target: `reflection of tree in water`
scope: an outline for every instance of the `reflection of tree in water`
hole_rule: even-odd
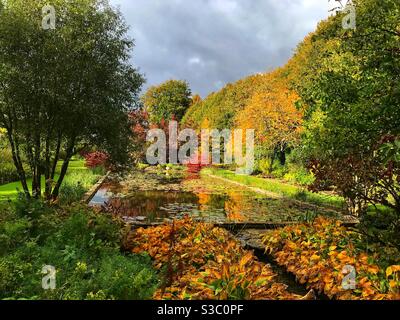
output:
[[[245,221],[246,219],[242,212],[243,212],[243,208],[244,198],[240,193],[232,192],[227,193],[229,194],[198,194],[199,200],[200,210],[206,211],[211,209],[224,209],[227,219],[231,221]]]
[[[225,184],[217,185],[213,179],[202,178],[196,181],[182,180],[188,182],[183,187],[185,191],[179,191],[180,186],[173,177],[169,179],[146,173],[139,175],[135,175],[133,179],[135,183],[120,186],[113,184],[106,184],[105,188],[110,194],[98,196],[97,203],[101,203],[111,198],[110,202],[106,209],[122,217],[128,217],[141,221],[162,221],[166,218],[180,218],[186,214],[196,219],[212,222],[223,222],[228,221],[233,222],[294,221],[305,212],[307,208],[297,206],[292,202],[285,199],[274,199],[241,190]],[[144,187],[153,188],[153,184],[156,187],[163,187],[163,189],[140,189]],[[127,196],[120,197],[123,193]],[[172,190],[176,186],[178,190]],[[163,184],[159,183],[162,178]]]
[[[133,217],[143,216],[153,220],[157,218],[166,218],[170,216],[171,212],[168,211],[168,207],[171,206],[175,208],[175,210],[179,211],[179,205],[188,204],[198,204],[198,198],[195,194],[188,192],[171,192],[149,191],[138,191],[131,195],[124,198],[115,198],[110,200],[110,204],[115,208],[118,208],[118,212],[124,216]],[[185,209],[183,205],[181,209]]]
[[[243,196],[243,194],[236,192],[230,192],[228,193],[229,197],[229,200],[225,202],[225,209],[228,221],[229,220],[238,222],[242,222],[247,220],[246,218],[243,214],[244,209],[243,206],[245,202],[245,200]]]
[[[229,200],[227,195],[218,194],[214,194],[202,193],[198,195],[200,207],[201,210],[208,210],[209,208],[220,209],[224,209],[225,201]]]

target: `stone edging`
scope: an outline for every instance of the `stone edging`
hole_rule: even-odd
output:
[[[111,171],[109,171],[102,177],[101,177],[95,185],[93,185],[89,191],[85,193],[81,202],[87,204],[90,202],[97,192],[101,187],[104,182],[108,177],[110,175]]]

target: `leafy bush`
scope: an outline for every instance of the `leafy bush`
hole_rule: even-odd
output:
[[[105,169],[101,167],[97,167],[92,170],[79,170],[73,171],[66,176],[62,186],[60,190],[60,195],[59,200],[60,204],[69,205],[82,199],[84,195],[90,188],[100,177],[104,173]]]
[[[255,171],[259,172],[263,174],[269,174],[271,171],[271,161],[268,159],[261,159],[256,162],[256,166]]]
[[[314,176],[307,169],[303,167],[297,167],[289,166],[289,171],[284,177],[285,180],[298,184],[302,186],[307,186],[312,184],[315,180]]]
[[[101,166],[106,167],[108,166],[109,156],[107,153],[99,151],[94,151],[96,152],[91,152],[84,155],[84,156],[86,163],[85,162],[86,167],[91,168],[95,168]]]
[[[73,184],[65,182],[62,186],[61,189],[59,198],[59,202],[64,205],[68,205],[80,200],[84,195],[86,191],[86,190],[79,182],[75,184]]]
[[[14,202],[14,212],[17,217],[26,217],[30,219],[37,219],[44,214],[48,214],[53,211],[43,202],[39,200],[33,199],[27,199],[23,193],[19,193],[17,201]]]
[[[158,284],[158,279],[148,256],[130,254],[126,255],[120,252],[121,229],[122,225],[110,216],[97,214],[84,207],[74,207],[67,211],[60,209],[56,210],[38,202],[29,203],[19,200],[18,209],[3,208],[4,213],[0,217],[0,250],[0,299],[19,299],[23,298],[34,299],[146,299],[151,297]],[[56,269],[56,290],[43,290],[41,286],[43,274],[41,273],[43,265],[53,265]]]
[[[273,175],[275,178],[282,179],[288,171],[288,169],[286,165],[282,165],[278,162],[280,161],[275,161],[273,165]]]
[[[19,176],[13,162],[11,150],[9,147],[0,141],[0,185],[5,184],[12,182],[18,181],[19,180]],[[29,178],[30,174],[30,170],[26,167],[25,168],[26,174]]]
[[[360,227],[364,234],[366,234],[372,241],[382,243],[396,247],[400,250],[400,214],[392,210],[382,210],[384,211],[379,210],[370,211],[363,215],[360,220]]]
[[[17,247],[21,243],[28,241],[30,234],[30,228],[32,227],[32,223],[27,217],[16,219],[12,221],[6,221],[0,224],[0,254],[4,254]]]
[[[150,268],[143,268],[144,265],[151,266],[151,260],[149,256],[131,255],[126,256],[119,254],[105,256],[100,263],[99,270],[94,276],[93,282],[100,288],[103,288],[104,292],[109,296],[120,299],[146,299],[151,297],[157,285],[157,279],[154,271]]]
[[[391,262],[387,258],[387,252],[383,252],[383,248],[376,252],[371,250],[367,242],[358,233],[349,231],[338,221],[322,218],[318,218],[311,224],[301,224],[287,227],[268,233],[263,240],[266,247],[266,251],[272,254],[278,264],[286,267],[288,271],[296,275],[297,280],[308,287],[324,293],[330,298],[343,299],[365,299],[369,300],[386,299],[400,299],[400,282],[393,273],[400,273],[400,265],[389,265],[399,262],[399,251],[394,251]],[[345,275],[343,271],[348,264],[356,269],[356,290],[346,290],[342,285]]]
[[[247,251],[242,248],[239,241],[235,240],[225,229],[216,228],[211,224],[196,222],[187,217],[184,219],[175,221],[174,223],[146,229],[139,229],[130,237],[127,246],[135,253],[148,252],[153,259],[155,267],[165,272],[165,276],[163,289],[157,290],[154,296],[155,299],[286,299],[298,299],[301,297],[286,291],[285,285],[274,281],[275,275],[269,265],[263,264],[256,259],[252,252]]]

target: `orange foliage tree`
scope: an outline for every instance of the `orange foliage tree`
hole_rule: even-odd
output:
[[[301,130],[302,120],[302,112],[296,108],[296,102],[299,98],[297,94],[288,88],[286,80],[282,75],[282,70],[277,70],[267,75],[265,79],[265,88],[255,93],[242,111],[237,114],[236,121],[239,128],[246,129],[255,129],[256,135],[257,143],[270,151],[272,162],[278,154],[282,165],[285,164],[286,157],[285,156],[287,149],[294,145],[299,139]]]

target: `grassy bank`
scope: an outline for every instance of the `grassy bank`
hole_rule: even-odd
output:
[[[96,182],[105,171],[99,170],[91,170],[85,167],[83,160],[75,160],[70,162],[69,168],[61,189],[60,196],[60,201],[66,203],[78,200],[90,187],[96,183]],[[22,187],[20,182],[14,182],[0,186],[0,201],[13,200],[17,199],[18,193],[22,191]],[[57,168],[57,173],[61,170],[61,161]],[[42,176],[42,189],[45,185],[45,180]],[[28,186],[31,186],[32,181],[28,178]],[[56,174],[55,179],[58,179],[58,174]]]
[[[340,197],[314,193],[308,191],[304,188],[279,181],[271,179],[267,179],[253,176],[237,175],[232,171],[217,168],[205,168],[202,172],[206,174],[210,174],[233,181],[241,183],[247,186],[253,187],[278,194],[288,198],[307,202],[318,205],[339,208],[343,208],[344,204],[344,200]]]

